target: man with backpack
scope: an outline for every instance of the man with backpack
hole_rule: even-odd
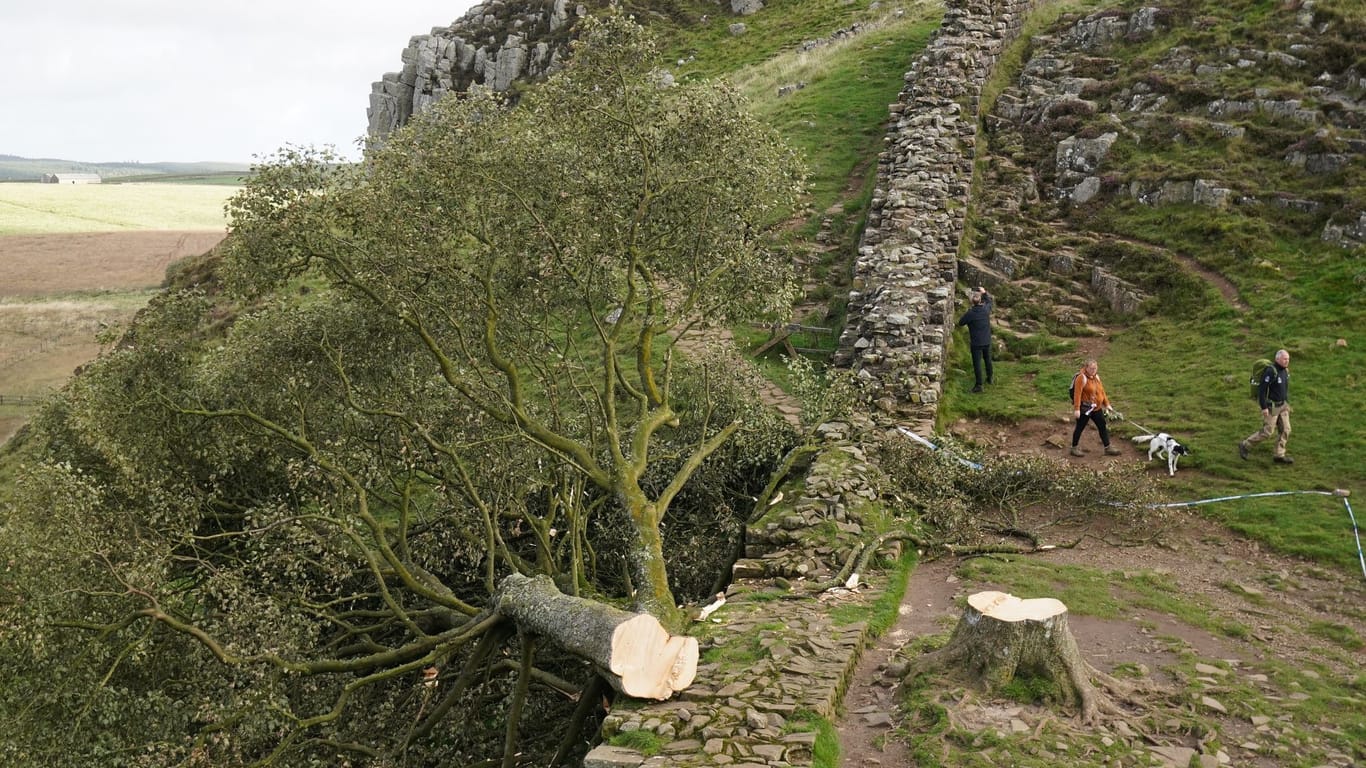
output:
[[[969,341],[976,383],[971,392],[980,394],[983,390],[983,374],[985,369],[985,383],[993,383],[993,369],[991,353],[992,336],[989,317],[993,306],[993,299],[980,285],[971,295],[971,308],[957,321],[957,326],[967,326],[969,330]]]
[[[1261,429],[1241,442],[1238,447],[1240,458],[1248,460],[1250,447],[1270,437],[1273,432],[1278,433],[1273,459],[1276,463],[1293,464],[1293,459],[1285,453],[1291,429],[1289,419],[1291,408],[1288,402],[1289,352],[1283,349],[1276,352],[1273,364],[1266,367],[1261,375],[1257,391],[1257,398],[1261,410],[1263,422]]]

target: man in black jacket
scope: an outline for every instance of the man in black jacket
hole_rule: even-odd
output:
[[[983,374],[985,369],[985,383],[993,383],[993,371],[991,355],[991,338],[990,315],[994,300],[980,285],[971,295],[971,307],[958,321],[957,326],[967,326],[969,330],[969,337],[975,377],[975,385],[971,392],[978,393],[983,392]]]
[[[1292,464],[1294,459],[1286,454],[1286,448],[1291,429],[1289,419],[1291,409],[1288,402],[1289,352],[1283,349],[1275,353],[1274,364],[1264,370],[1259,383],[1258,398],[1263,420],[1262,428],[1239,444],[1239,454],[1242,459],[1248,459],[1250,446],[1270,437],[1273,431],[1278,433],[1273,458],[1276,463]]]

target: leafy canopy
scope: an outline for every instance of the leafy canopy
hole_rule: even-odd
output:
[[[16,765],[40,753],[51,766],[159,745],[144,762],[227,764],[403,754],[413,763],[452,764],[518,747],[518,716],[527,688],[512,679],[593,679],[582,664],[542,644],[522,644],[492,607],[498,580],[507,573],[548,574],[568,593],[625,598],[668,620],[676,610],[666,565],[664,521],[673,503],[698,479],[731,484],[721,460],[752,471],[757,460],[726,453],[729,444],[776,457],[789,439],[775,416],[761,414],[732,366],[706,355],[674,356],[674,340],[691,325],[785,308],[793,295],[790,274],[765,237],[792,207],[801,182],[794,156],[722,84],[669,85],[650,69],[656,51],[638,26],[614,15],[584,22],[571,64],[510,108],[484,92],[443,100],[349,168],[322,152],[289,148],[263,167],[229,206],[232,228],[219,274],[241,312],[224,326],[225,300],[199,289],[168,293],[156,300],[122,345],[90,367],[35,425],[48,455],[21,495],[22,516],[6,513],[4,595],[0,670],[16,683],[0,704],[13,735],[0,754]],[[735,524],[692,510],[684,538],[723,552],[706,534]],[[88,738],[67,744],[37,723],[77,721]],[[502,739],[451,723],[507,723]],[[426,668],[442,670],[440,688],[413,687]],[[521,646],[524,665],[495,663],[510,646]],[[525,735],[547,753],[555,747],[548,732]]]

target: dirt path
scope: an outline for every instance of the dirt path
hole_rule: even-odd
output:
[[[787,421],[795,426],[800,426],[801,405],[798,400],[767,379],[755,369],[753,378],[760,400],[765,404],[777,410]],[[683,335],[676,343],[677,348],[685,354],[694,349],[708,345],[723,344],[729,346],[734,346],[734,336],[728,328],[709,327],[704,329],[694,329]],[[737,354],[741,355],[735,364],[753,367],[752,362],[736,347]]]
[[[1108,673],[1120,665],[1142,665],[1158,683],[1184,690],[1198,684],[1171,670],[1191,655],[1208,665],[1231,668],[1240,679],[1253,681],[1264,707],[1283,707],[1281,714],[1267,715],[1271,723],[1287,722],[1303,693],[1276,683],[1266,664],[1278,662],[1349,680],[1360,673],[1360,666],[1342,662],[1353,655],[1312,630],[1328,626],[1345,627],[1358,638],[1366,637],[1366,576],[1326,572],[1318,567],[1266,552],[1256,543],[1222,530],[1196,515],[1180,514],[1174,518],[1155,545],[1120,548],[1093,538],[1076,547],[1021,557],[1109,573],[1111,585],[1149,573],[1171,581],[1181,599],[1209,606],[1209,626],[1247,626],[1249,635],[1219,634],[1185,623],[1175,615],[1135,607],[1123,619],[1107,620],[1072,613],[1069,626],[1089,664]],[[919,637],[947,633],[957,621],[966,595],[987,589],[1009,591],[1008,586],[974,579],[961,569],[962,561],[948,557],[920,564],[912,574],[897,623],[863,656],[846,696],[844,720],[839,724],[842,768],[914,765],[906,744],[892,732],[900,723],[898,680],[885,674],[886,664],[900,648]],[[974,729],[1010,734],[1041,728],[1049,719],[1068,720],[1068,715],[1009,701],[965,697],[949,718]],[[1277,755],[1267,721],[1206,710],[1199,715],[1215,726],[1239,766],[1295,765],[1294,755]],[[1185,751],[1202,747],[1199,737],[1166,734],[1143,747],[1170,751],[1178,765]],[[1327,741],[1300,746],[1321,748],[1339,756],[1325,765],[1357,765],[1352,756],[1333,752]],[[1230,684],[1210,686],[1210,696],[1228,699],[1242,695]]]

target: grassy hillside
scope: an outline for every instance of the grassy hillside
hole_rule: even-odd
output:
[[[963,256],[986,261],[998,252],[1073,255],[1118,269],[1150,296],[1137,313],[1119,315],[1101,304],[1074,278],[1053,274],[1042,261],[999,287],[1000,384],[986,397],[971,396],[966,347],[955,342],[941,424],[968,417],[1004,424],[1057,419],[1066,408],[1058,395],[1085,350],[1103,349],[1105,377],[1119,405],[1139,425],[1178,433],[1196,452],[1170,487],[1175,498],[1283,487],[1363,487],[1363,427],[1353,405],[1361,399],[1363,289],[1360,250],[1323,242],[1320,235],[1331,216],[1340,220],[1366,205],[1360,155],[1351,150],[1362,138],[1359,117],[1307,127],[1274,115],[1253,114],[1226,121],[1243,130],[1233,139],[1211,128],[1207,105],[1217,99],[1323,99],[1321,74],[1343,71],[1362,59],[1363,11],[1342,0],[1317,3],[1315,23],[1325,28],[1312,47],[1280,37],[1300,27],[1298,5],[1242,0],[1231,3],[1200,2],[1166,8],[1158,35],[1089,52],[1075,63],[1089,111],[1060,110],[1028,129],[983,132],[975,206]],[[839,328],[853,258],[886,125],[886,105],[895,100],[911,62],[940,21],[942,4],[914,2],[867,7],[834,0],[790,0],[750,17],[736,18],[707,3],[675,3],[665,15],[640,8],[667,43],[663,66],[681,80],[721,77],[735,83],[759,113],[804,152],[811,174],[811,193],[790,234],[790,249],[806,269],[807,291],[792,319]],[[172,198],[196,197],[191,211],[156,196],[166,187],[112,186],[40,190],[38,185],[4,185],[0,187],[0,233],[221,226],[217,207],[227,190],[174,191]],[[1258,425],[1243,390],[1249,362],[1282,346],[1292,351],[1296,410],[1291,449],[1300,462],[1271,476],[1265,460],[1245,464],[1236,457],[1235,443]],[[1103,168],[1107,195],[1082,205],[1045,196],[1023,206],[1004,205],[1024,177],[1050,183],[1057,141],[1068,135],[1094,136],[1119,126],[1121,135]],[[1089,13],[1125,14],[1124,4],[1076,0],[1051,4],[1037,11],[987,91],[987,108],[1017,84],[1026,63]],[[1346,561],[1335,510],[1309,531],[1265,522],[1290,502],[1274,501],[1211,509],[1209,513],[1298,553]],[[1241,195],[1321,203],[1312,213],[1287,205],[1206,207],[1189,204],[1152,206],[1115,189],[1209,178]],[[1349,154],[1353,159],[1335,174],[1315,177],[1284,161],[1294,151]],[[1295,51],[1305,66],[1249,66],[1223,61],[1230,51]],[[1162,95],[1166,108],[1132,115],[1126,105],[1141,92]],[[1196,266],[1218,276],[1237,292],[1231,301],[1191,269]],[[1189,71],[1168,68],[1171,51],[1191,51]],[[37,170],[36,161],[5,157],[0,168]],[[1076,305],[1060,320],[1055,294]],[[51,169],[107,171],[89,163]],[[145,172],[153,166],[119,166],[118,172]],[[166,174],[192,170],[154,166]]]
[[[1306,4],[1278,0],[1172,1],[1152,33],[1117,36],[1099,48],[1061,48],[1080,21],[1127,17],[1139,4],[1062,0],[1047,5],[1036,16],[989,86],[968,230],[962,247],[965,268],[982,273],[998,298],[996,325],[1001,350],[995,383],[984,396],[970,393],[971,370],[964,338],[954,337],[940,423],[945,431],[972,438],[964,424],[979,423],[1002,433],[1067,437],[1067,405],[1063,400],[1070,372],[1091,355],[1101,358],[1107,389],[1131,421],[1114,429],[1128,453],[1115,461],[1135,465],[1141,458],[1127,438],[1141,425],[1178,434],[1194,451],[1174,479],[1160,478],[1170,501],[1289,490],[1366,488],[1366,421],[1361,411],[1366,273],[1359,248],[1324,241],[1325,227],[1349,219],[1366,206],[1360,151],[1363,125],[1349,107],[1320,108],[1334,99],[1339,82],[1351,101],[1361,102],[1366,12],[1347,0],[1320,0],[1305,23]],[[128,358],[165,364],[98,367],[59,405],[51,446],[85,429],[108,442],[109,483],[73,481],[69,499],[54,497],[41,517],[10,501],[20,460],[33,464],[44,447],[35,437],[0,446],[0,510],[8,523],[34,521],[31,530],[68,526],[76,545],[98,554],[89,567],[99,578],[118,568],[103,552],[101,539],[140,543],[180,524],[166,518],[203,516],[204,527],[188,527],[184,538],[167,536],[147,546],[165,546],[168,564],[206,556],[205,581],[222,574],[263,595],[315,579],[318,596],[360,590],[350,564],[338,566],[335,575],[323,573],[316,555],[334,543],[306,528],[332,512],[323,495],[299,490],[318,479],[315,466],[353,461],[383,480],[381,492],[369,496],[387,516],[359,534],[349,529],[335,538],[348,560],[390,531],[407,529],[410,507],[424,531],[447,512],[443,487],[430,492],[425,484],[437,476],[410,458],[410,443],[381,431],[356,431],[355,453],[327,432],[403,399],[403,389],[371,399],[360,379],[341,382],[334,391],[325,377],[282,375],[296,362],[345,371],[328,335],[334,327],[346,335],[350,308],[310,277],[277,298],[311,311],[243,319],[211,288],[201,297],[167,301],[160,313],[145,312],[136,333],[124,337]],[[761,13],[741,20],[708,3],[682,0],[657,13],[633,4],[662,31],[668,51],[661,64],[679,79],[725,77],[747,96],[753,109],[802,151],[811,172],[810,192],[784,232],[788,252],[799,265],[806,288],[792,319],[839,328],[890,104],[897,99],[904,73],[934,31],[945,9],[932,1],[869,5],[840,0],[772,0]],[[967,560],[976,580],[1016,591],[1064,596],[1076,615],[1118,623],[1124,637],[1112,657],[1147,678],[1149,670],[1128,659],[1136,645],[1160,642],[1178,610],[1242,646],[1238,653],[1263,653],[1270,645],[1242,625],[1224,627],[1206,599],[1188,604],[1170,596],[1163,577],[1144,561],[1129,567],[1130,549],[1111,548],[1105,570],[1060,568],[1049,556],[981,557]],[[199,650],[176,654],[151,634],[108,649],[95,643],[78,648],[98,665],[89,678],[65,677],[52,699],[68,695],[93,729],[122,723],[95,719],[112,712],[132,725],[121,730],[144,739],[139,725],[172,733],[155,747],[172,749],[183,733],[217,738],[217,727],[201,713],[219,711],[186,707],[201,691],[231,699],[252,683],[194,666],[209,661]],[[222,202],[232,189],[123,183],[87,187],[0,184],[0,235],[134,229],[222,229]],[[961,739],[944,709],[912,702],[903,723],[878,735],[888,742],[952,731],[936,749],[917,754],[913,762],[927,765],[1127,764],[1147,759],[1105,730],[1088,726],[1088,734],[1067,746],[1046,723],[1010,737],[1014,722]],[[1313,571],[1358,579],[1350,529],[1339,501],[1298,495],[1195,508],[1262,544],[1313,562]],[[35,321],[111,343],[120,335],[102,326],[110,312],[131,315],[149,295],[135,289],[119,295],[0,298],[0,354],[7,336],[21,341],[9,347],[32,356],[54,345],[34,336]],[[1359,674],[1348,682],[1287,654],[1273,663],[1305,668],[1305,703],[1278,705],[1275,727],[1321,728],[1314,740],[1280,741],[1286,753],[1307,744],[1360,751],[1361,718],[1352,716],[1366,682]],[[1284,345],[1293,355],[1294,467],[1272,465],[1262,445],[1253,462],[1239,460],[1234,445],[1258,425],[1245,380],[1252,360]],[[208,391],[204,409],[278,399],[301,433],[320,436],[317,452],[307,439],[276,455],[262,449],[244,419],[241,432],[208,433],[203,454],[170,436],[186,427],[186,437],[199,428],[182,414],[159,422],[165,404],[181,392]],[[242,622],[245,628],[269,638],[274,633],[318,634],[308,623],[325,614],[319,601],[238,601],[230,590],[206,599],[189,577],[168,585],[178,603],[207,621]],[[358,732],[369,722],[394,723],[394,735],[421,719],[434,683],[413,685],[430,660],[403,659],[403,672],[386,682],[394,692],[352,705]],[[259,730],[262,745],[289,731],[296,711],[328,712],[326,684],[282,674],[267,696],[244,701],[243,723],[287,713]],[[491,675],[479,692],[447,695],[458,679],[443,656],[440,690],[454,704],[484,706],[489,718],[471,718],[452,729],[452,740],[475,733],[497,742],[506,723],[503,704],[513,699]],[[1096,173],[1099,194],[1083,199],[1072,194],[1058,169],[1058,142],[1068,138],[1118,137]],[[482,542],[459,540],[479,526],[473,523],[399,558],[430,563],[435,582],[449,569],[471,585],[484,575],[460,571],[480,559]],[[1168,701],[1166,710],[1182,716],[1161,724],[1156,710],[1151,718],[1133,716],[1134,731],[1180,734],[1220,750],[1223,737],[1193,700]],[[367,344],[347,364],[376,379],[403,373],[411,354],[386,358],[370,353],[386,344],[393,327],[377,323],[354,333]],[[1313,123],[1256,110],[1212,121],[1210,104],[1219,101],[1291,101],[1321,110]],[[516,519],[518,504],[536,505],[559,491],[524,493],[519,472],[505,472],[511,492],[472,506]],[[383,594],[349,595],[340,633],[367,639]],[[1091,289],[1092,267],[1119,275],[1141,297],[1133,307],[1115,309]],[[168,283],[208,286],[216,277],[217,254],[185,260],[170,269]],[[1202,181],[1230,191],[1222,206],[1163,198],[1166,189]],[[79,514],[107,502],[126,510],[110,533],[81,523]],[[499,452],[507,442],[486,422],[470,422],[469,441],[476,451]],[[1334,660],[1360,651],[1360,639],[1349,625],[1325,624],[1317,629],[1341,645]],[[1237,587],[1252,597],[1260,585],[1309,601],[1288,572]],[[531,553],[557,535],[555,528],[525,534],[520,523],[506,538]],[[1299,155],[1347,157],[1333,172],[1309,174]],[[194,368],[192,358],[217,344],[215,335],[231,329],[232,339],[214,352],[220,367]],[[558,710],[528,710],[523,717],[553,734],[550,713],[569,707],[552,693]],[[357,216],[380,210],[403,218],[422,206],[356,205]],[[143,596],[129,581],[100,596],[115,602]],[[418,231],[412,253],[440,253],[441,241]],[[342,391],[355,413],[341,410],[335,425],[325,401]],[[434,396],[433,423],[448,424],[457,410]],[[398,259],[374,262],[379,281],[396,281]],[[106,701],[75,699],[89,688],[117,703],[132,702],[125,716]],[[14,687],[9,711],[38,711]],[[700,520],[715,521],[718,509],[743,512],[742,507],[708,503]],[[1251,697],[1230,683],[1215,691],[1226,701]],[[134,453],[109,446],[152,444],[146,464]],[[1041,60],[1066,71],[1067,77],[1049,85]],[[381,453],[390,443],[406,463],[402,473]],[[73,401],[128,391],[146,399]],[[428,194],[430,189],[397,172],[397,185]],[[393,574],[378,558],[370,561],[378,584]],[[1013,692],[1023,706],[1045,699],[1044,692]],[[1361,618],[1360,603],[1321,608]],[[1288,66],[1266,53],[1283,51],[1306,64]],[[143,471],[143,467],[190,466],[194,472]],[[298,255],[316,256],[315,241],[297,243]],[[1300,764],[1278,752],[1260,764]],[[939,588],[962,592],[965,583],[939,578]],[[964,501],[951,511],[974,517],[979,512]],[[1321,752],[1299,749],[1314,764],[1326,764]],[[337,749],[329,724],[318,742]],[[175,692],[163,699],[138,696],[142,690]],[[46,385],[25,368],[24,387]],[[1004,450],[1023,452],[1023,441],[1006,439]],[[374,251],[386,255],[391,240],[376,238]],[[101,629],[118,640],[129,624]],[[413,391],[427,392],[426,378],[412,377]],[[583,486],[566,486],[564,498],[584,494]],[[59,576],[72,557],[50,561]],[[125,681],[146,671],[167,678]],[[499,486],[504,475],[488,471],[483,478]],[[491,531],[509,521],[483,517]],[[147,407],[99,408],[104,401]],[[1238,726],[1247,726],[1245,708],[1235,710]],[[1196,656],[1183,649],[1183,664],[1194,667]],[[1115,475],[1088,475],[1098,486]],[[1227,655],[1199,648],[1202,659]],[[347,652],[369,653],[346,639]],[[0,406],[0,441],[8,428]],[[183,710],[187,723],[163,715]],[[485,558],[491,583],[496,558]],[[722,483],[748,496],[737,480]],[[520,568],[521,551],[505,559]],[[288,572],[272,582],[272,567]],[[140,492],[164,486],[163,496]],[[15,536],[15,551],[27,541]]]
[[[1177,433],[1195,450],[1169,488],[1172,500],[1271,490],[1366,487],[1366,427],[1353,404],[1362,400],[1366,282],[1359,248],[1323,241],[1325,224],[1348,221],[1366,206],[1366,174],[1362,174],[1362,118],[1330,102],[1343,83],[1360,100],[1359,63],[1366,59],[1366,15],[1358,4],[1333,0],[1314,4],[1310,21],[1301,5],[1242,0],[1230,3],[1200,2],[1161,7],[1159,31],[1150,38],[1076,54],[1074,75],[1086,83],[1079,97],[1096,107],[1078,115],[1065,108],[1032,126],[984,133],[971,223],[962,255],[987,262],[998,252],[1035,255],[1034,267],[1000,285],[1001,383],[986,397],[971,395],[971,367],[965,343],[954,342],[941,422],[947,429],[963,416],[1006,425],[1061,419],[1066,382],[1088,350],[1101,349],[1106,380],[1121,410],[1140,426]],[[813,178],[805,223],[794,230],[794,247],[809,268],[807,299],[793,319],[839,327],[848,275],[885,126],[886,105],[897,98],[903,75],[944,11],[936,3],[910,3],[869,10],[838,2],[795,0],[741,19],[696,8],[689,25],[659,18],[671,42],[665,65],[679,78],[722,77],[738,85],[759,112],[806,154]],[[1286,552],[1353,566],[1341,504],[1293,497],[1206,507],[1203,511]],[[1260,425],[1246,392],[1250,364],[1280,347],[1291,350],[1294,378],[1293,467],[1270,467],[1268,445],[1250,463],[1239,460],[1235,444]],[[1114,129],[1121,133],[1101,172],[1108,194],[1081,206],[1044,195],[1023,207],[1004,203],[1026,178],[1051,183],[1057,142],[1069,135],[1093,137]],[[988,113],[1001,92],[1016,88],[1025,65],[1086,16],[1126,15],[1141,4],[1090,0],[1047,4],[1036,12],[986,91]],[[1114,313],[1085,286],[1090,271],[1077,278],[1052,273],[1041,256],[1068,254],[1101,264],[1140,286],[1148,298],[1136,313]],[[1190,203],[1155,206],[1113,191],[1204,179],[1263,203],[1211,208]],[[1261,98],[1324,108],[1326,118],[1310,126],[1264,112],[1222,121],[1242,129],[1237,138],[1222,136],[1209,115],[1211,102]],[[1313,175],[1287,159],[1294,153],[1344,154],[1351,159],[1336,173]],[[1133,114],[1125,107],[1142,92],[1165,96],[1163,109]],[[1053,295],[1074,304],[1060,321]],[[1126,438],[1139,428],[1121,423],[1115,431]],[[1318,204],[1306,214],[1294,200]],[[1055,430],[1066,440],[1070,423]]]
[[[956,378],[947,391],[942,424],[967,416],[1012,425],[1028,419],[1061,419],[1067,380],[1085,355],[1099,349],[1104,379],[1119,409],[1140,426],[1176,434],[1195,451],[1169,488],[1174,499],[1297,489],[1366,488],[1366,426],[1360,414],[1366,358],[1366,277],[1360,244],[1327,242],[1327,227],[1354,220],[1366,204],[1363,145],[1360,74],[1366,18],[1359,3],[1325,2],[1307,7],[1249,1],[1172,5],[1152,36],[1077,52],[1057,43],[1100,4],[1073,4],[1016,48],[1013,68],[998,73],[992,94],[1007,94],[995,106],[975,196],[974,225],[964,254],[998,266],[1004,253],[1022,271],[997,287],[1006,361],[997,370],[1003,383],[986,396],[971,395],[971,366],[961,342],[954,350]],[[1207,513],[1284,551],[1352,568],[1358,559],[1342,504],[1295,498],[1210,506]],[[1260,425],[1246,385],[1252,363],[1279,348],[1292,353],[1292,468],[1271,465],[1269,444],[1240,461],[1235,445]],[[1118,137],[1098,171],[1101,194],[1081,204],[1070,198],[1057,177],[1057,142],[1070,136],[1093,138],[1109,132]],[[1061,58],[1081,87],[1079,96],[1016,119],[1003,116],[1000,104],[1030,104],[1015,83],[1035,56]],[[1135,312],[1119,312],[1095,299],[1086,287],[1091,269],[1065,276],[1052,267],[1060,255],[1105,268],[1127,280],[1146,297]],[[1197,182],[1229,191],[1222,204],[1163,197]],[[1338,166],[1316,173],[1302,159],[1306,155]],[[1025,182],[1038,185],[1038,197],[1018,204]],[[1229,100],[1253,107],[1220,112]],[[1120,424],[1120,435],[1137,434],[1137,426]],[[1286,103],[1305,111],[1288,117]],[[1071,437],[1061,421],[1056,435]]]

